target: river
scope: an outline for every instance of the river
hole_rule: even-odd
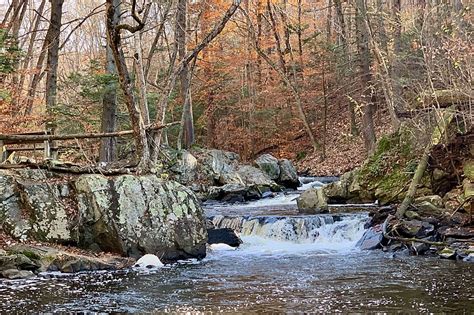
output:
[[[413,256],[403,253],[384,253],[380,251],[359,251],[355,245],[364,232],[367,213],[302,216],[295,213],[294,195],[290,194],[244,205],[206,205],[206,211],[217,226],[231,226],[239,231],[244,243],[236,251],[210,251],[204,260],[183,262],[156,270],[88,273],[71,275],[49,274],[34,279],[0,282],[0,311],[4,313],[21,312],[96,312],[100,313],[161,312],[333,312],[337,311],[378,312],[474,312],[474,290],[472,284],[474,264]]]

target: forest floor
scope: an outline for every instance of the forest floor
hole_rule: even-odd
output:
[[[361,133],[360,121],[358,121],[359,136],[353,136],[350,131],[350,119],[349,115],[341,115],[341,113],[347,113],[347,108],[343,106],[329,106],[328,121],[326,143],[326,157],[323,161],[321,158],[321,152],[313,152],[311,145],[307,136],[298,139],[279,146],[275,152],[270,152],[277,156],[291,159],[295,164],[299,173],[315,176],[337,176],[349,171],[362,164],[366,158],[364,143]],[[377,110],[374,116],[374,121],[377,139],[392,132],[390,122],[389,115],[381,110]],[[312,125],[315,136],[320,140],[322,136],[318,135],[318,131],[323,130],[323,126],[320,124]],[[295,152],[303,152],[301,151],[312,152],[303,158],[298,160]]]

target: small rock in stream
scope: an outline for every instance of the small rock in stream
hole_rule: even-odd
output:
[[[358,247],[362,250],[371,250],[379,248],[381,243],[383,239],[383,235],[380,224],[371,228],[367,230],[359,241],[357,242],[356,247]]]
[[[213,244],[226,244],[233,247],[238,247],[241,243],[242,245],[242,240],[238,237],[234,230],[230,228],[220,228],[216,229],[208,229],[208,244],[212,245]]]

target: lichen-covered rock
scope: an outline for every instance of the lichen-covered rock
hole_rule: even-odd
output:
[[[320,213],[327,212],[328,209],[327,198],[324,193],[324,191],[320,188],[312,188],[307,190],[300,195],[297,200],[297,205],[300,213],[315,214]]]
[[[260,156],[255,160],[255,164],[271,178],[269,179],[276,180],[279,178],[280,174],[280,168],[278,160],[273,156],[269,154],[264,154]]]
[[[210,150],[201,152],[201,156],[199,160],[204,171],[217,180],[223,173],[227,173],[231,172],[235,170],[238,164],[240,158],[238,154],[232,152],[220,150]]]
[[[255,185],[260,186],[264,186],[273,187],[278,185],[273,181],[263,172],[261,170],[249,165],[243,165],[238,168],[237,172],[243,182],[247,186],[253,186]]]
[[[5,231],[15,238],[23,240],[29,238],[42,241],[52,241],[62,243],[73,243],[78,239],[75,230],[76,223],[74,213],[74,205],[70,203],[71,197],[67,182],[59,176],[55,177],[50,173],[39,170],[20,169],[14,172],[0,171],[0,224]]]
[[[176,182],[163,180],[154,175],[144,176],[125,175],[114,177],[107,177],[100,175],[88,175],[76,176],[72,179],[52,174],[41,174],[42,170],[32,171],[21,170],[21,173],[12,171],[0,171],[0,227],[8,234],[14,238],[22,240],[26,239],[69,244],[77,244],[88,249],[117,252],[123,255],[138,256],[148,253],[156,254],[166,260],[173,260],[193,257],[204,258],[207,235],[202,208],[192,191]]]
[[[296,169],[290,161],[286,159],[283,159],[279,161],[280,170],[280,174],[277,182],[286,187],[295,189],[296,188],[300,185]]]
[[[203,212],[194,194],[187,188],[173,181],[164,181],[152,175],[146,176],[139,176],[125,175],[112,178],[107,178],[100,175],[85,175],[78,178],[74,184],[78,200],[79,210],[82,215],[81,222],[80,245],[85,246],[97,246],[102,250],[118,252],[130,256],[140,256],[147,253],[155,254],[166,261],[195,257],[200,258],[205,257],[205,247],[207,236]]]

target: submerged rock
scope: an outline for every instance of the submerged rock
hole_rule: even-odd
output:
[[[211,229],[208,229],[208,244],[212,245],[213,244],[219,244],[221,243],[226,244],[233,247],[238,247],[241,243],[242,245],[242,240],[238,237],[234,230],[230,228],[215,228]]]
[[[456,257],[456,251],[454,249],[447,247],[438,252],[438,254],[441,258],[448,259],[455,259]]]
[[[8,269],[1,272],[2,277],[13,280],[16,279],[22,279],[34,277],[35,275],[32,271],[26,270],[10,269]]]
[[[15,245],[7,248],[8,256],[0,256],[0,271],[9,270],[13,269],[33,272],[58,271],[66,273],[72,273],[85,271],[108,270],[122,269],[131,265],[131,259],[108,255],[104,255],[100,257],[91,256],[46,246],[32,245]]]
[[[227,244],[222,243],[218,243],[216,244],[212,244],[208,247],[213,251],[233,251],[237,249],[236,247],[233,247]]]

